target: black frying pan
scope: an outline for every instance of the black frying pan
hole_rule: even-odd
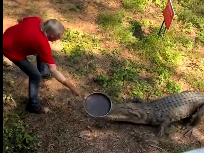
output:
[[[111,110],[112,106],[112,103],[110,99],[105,94],[101,93],[93,93],[91,94],[85,98],[84,103],[84,107],[86,111],[90,116],[95,117],[103,117],[107,115]]]

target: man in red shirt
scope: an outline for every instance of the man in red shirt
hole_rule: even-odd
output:
[[[32,113],[45,113],[49,111],[49,109],[45,107],[42,107],[41,103],[38,97],[39,85],[40,85],[41,77],[45,77],[49,75],[45,70],[45,66],[47,65],[53,77],[57,79],[61,83],[70,89],[74,95],[78,96],[82,96],[78,89],[57,70],[55,62],[52,56],[52,53],[50,45],[48,41],[52,42],[60,39],[63,34],[65,30],[64,26],[57,20],[53,19],[47,20],[45,23],[40,17],[27,17],[18,21],[18,24],[11,27],[6,30],[3,35],[3,55],[13,62],[16,65],[25,73],[29,76],[29,100],[26,107],[26,110]],[[37,55],[37,68],[31,63],[29,61],[26,57],[30,55]]]

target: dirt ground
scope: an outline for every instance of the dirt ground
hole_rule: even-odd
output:
[[[76,100],[74,96],[72,96],[71,92],[61,85],[56,80],[53,79],[41,82],[40,95],[43,103],[51,108],[52,112],[45,115],[24,114],[24,120],[39,138],[38,147],[40,148],[39,153],[123,153],[166,153],[174,153],[193,148],[197,148],[204,147],[204,119],[195,131],[193,136],[191,139],[183,137],[179,132],[160,138],[158,135],[155,127],[122,123],[108,122],[101,119],[95,119],[87,115],[83,108],[82,103]],[[97,34],[102,35],[98,26],[96,23],[96,17],[99,11],[104,9],[111,10],[109,9],[116,10],[120,7],[120,3],[112,1],[96,0],[92,1],[81,1],[73,0],[66,3],[66,5],[62,4],[56,4],[54,0],[44,2],[38,1],[18,0],[14,1],[4,0],[3,23],[3,31],[7,28],[15,24],[18,17],[33,15],[40,15],[46,18],[56,18],[62,21],[65,26],[71,28],[92,34]],[[14,97],[19,104],[19,109],[24,109],[24,100],[27,95],[28,78],[15,66],[7,75],[15,79],[15,84]],[[86,13],[82,12],[76,12],[70,11],[75,3],[81,3],[84,2]],[[95,87],[88,84],[89,80],[82,82],[75,80],[77,84],[86,88],[86,93],[91,93]],[[61,58],[56,60],[59,66],[59,69],[67,76],[69,75],[67,69],[63,67],[63,56],[59,56]],[[51,44],[53,50],[57,51],[61,50],[60,42]],[[98,7],[99,2],[103,2],[103,6]],[[104,45],[109,46],[108,42]]]

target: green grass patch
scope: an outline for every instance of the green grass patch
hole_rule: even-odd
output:
[[[82,75],[86,75],[96,70],[96,65],[91,61],[94,60],[93,51],[93,50],[97,50],[100,48],[99,44],[99,40],[97,37],[84,33],[77,31],[75,31],[68,29],[65,33],[63,37],[63,40],[64,46],[62,51],[67,54],[66,58],[67,62],[67,65],[75,68],[75,72],[78,74]]]
[[[115,29],[114,28],[113,34],[113,38],[122,45],[127,45],[131,43],[133,43],[137,40],[136,39],[133,35],[132,28],[130,27],[120,27]]]
[[[125,24],[124,24],[123,20],[125,20],[127,16],[126,15],[122,9],[121,11],[115,12],[105,12],[100,14],[98,18],[98,23],[102,28],[105,31],[103,32],[108,32],[113,39],[118,42],[122,45],[127,45],[136,41],[136,39],[133,33],[135,31],[136,25],[133,24],[135,23]]]
[[[153,79],[154,83],[151,83],[139,80],[137,77],[140,70],[144,70],[146,68],[134,69],[135,66],[131,67],[128,65],[121,65],[122,61],[118,61],[116,65],[112,65],[112,69],[107,73],[110,75],[100,75],[95,77],[95,79],[99,84],[103,86],[104,90],[109,93],[115,95],[119,95],[119,93],[124,92],[125,85],[130,84],[127,82],[131,82],[131,94],[136,95],[144,96],[146,94],[157,96],[163,93],[177,93],[182,90],[181,86],[176,83],[172,78],[173,77],[175,68],[179,66],[183,55],[184,51],[179,50],[178,46],[181,44],[187,49],[191,49],[195,44],[194,40],[183,35],[178,35],[178,33],[173,30],[169,31],[164,37],[158,37],[157,33],[158,33],[159,28],[152,29],[152,33],[150,35],[144,36],[142,32],[142,27],[140,27],[146,23],[140,23],[134,20],[129,21],[128,24],[123,22],[122,16],[117,13],[104,13],[99,17],[100,21],[99,24],[111,34],[113,38],[123,46],[126,46],[132,53],[151,64],[149,67],[148,72],[154,76]],[[103,49],[103,55],[110,55],[107,57],[115,62],[114,55],[110,53]],[[152,24],[147,23],[149,24],[145,26],[152,26]],[[195,86],[200,86],[201,82]],[[119,67],[115,66],[119,64]]]
[[[121,50],[119,50],[117,49],[112,51],[104,49],[102,49],[100,50],[102,55],[109,57],[112,57],[116,55],[121,55]]]
[[[168,80],[166,84],[165,92],[168,93],[172,94],[181,92],[182,90],[181,86],[177,84],[176,83],[176,82],[172,80]]]
[[[69,29],[67,29],[63,36],[64,47],[62,51],[65,51],[63,52],[68,53],[73,50],[82,50],[86,52],[92,51],[92,50],[100,48],[99,47],[99,39],[95,36],[90,35],[86,33],[81,33],[83,32],[76,31]],[[77,53],[80,54],[82,53]]]
[[[183,40],[178,39],[175,33],[171,33],[163,37],[158,37],[157,32],[158,32],[158,28],[153,29],[152,34],[145,36],[141,35],[138,40],[135,36],[141,30],[141,26],[139,22],[133,20],[129,22],[129,29],[123,32],[129,32],[129,36],[134,37],[134,39],[130,40],[126,39],[126,43],[123,38],[124,34],[117,35],[124,42],[118,41],[125,46],[136,56],[140,57],[141,61],[145,61],[151,65],[147,66],[143,65],[138,65],[130,60],[118,60],[115,55],[105,50],[102,53],[108,57],[112,61],[112,65],[110,70],[108,71],[108,75],[104,75],[96,76],[96,80],[104,89],[104,91],[110,94],[119,96],[120,92],[125,92],[127,85],[131,85],[130,87],[131,89],[130,94],[140,96],[144,98],[145,95],[156,96],[162,95],[164,93],[177,93],[182,90],[181,86],[176,83],[172,78],[173,77],[175,68],[180,65],[181,58],[183,54],[178,48],[178,44],[182,42],[186,45],[190,44],[192,40],[188,40],[185,36]],[[141,71],[146,71],[151,74],[152,78],[150,82],[144,79],[140,79],[138,76]],[[137,32],[136,34],[133,33]]]
[[[198,33],[198,38],[201,43],[204,43],[204,30],[199,32]]]
[[[196,78],[191,75],[187,75],[186,74],[185,79],[189,84],[191,84],[192,87],[197,90],[204,91],[204,82],[203,78]]]
[[[143,11],[148,4],[150,2],[147,0],[122,0],[123,7],[126,9],[130,9],[136,11]]]
[[[117,28],[121,26],[123,22],[124,12],[120,11],[116,12],[103,12],[99,14],[98,19],[98,23],[103,29],[107,29],[111,28],[112,29]]]
[[[158,71],[157,76],[161,78],[156,78],[156,77],[148,79],[139,77],[140,72],[145,71],[146,71],[145,67],[142,67],[142,65],[137,65],[136,62],[129,60],[123,59],[119,59],[113,54],[110,53],[105,55],[112,61],[111,64],[111,69],[109,69],[107,74],[102,74],[95,76],[94,80],[95,82],[103,87],[103,92],[104,92],[111,96],[115,97],[119,97],[120,93],[125,92],[128,85],[129,87],[130,85],[130,90],[129,94],[133,96],[139,96],[143,98],[147,95],[156,96],[160,95],[164,92],[169,93],[173,93],[178,92],[181,90],[180,86],[176,84],[172,79],[170,82],[169,78],[171,75],[168,69],[165,72],[161,67],[160,70],[160,75]],[[162,83],[162,87],[158,87],[161,85]],[[156,72],[151,72],[154,73]],[[152,81],[155,80],[154,82]]]
[[[36,145],[35,147],[36,137],[27,130],[28,129],[21,119],[20,118],[18,114],[14,113],[10,113],[10,114],[3,115],[3,152],[6,153],[12,153],[16,152],[27,153],[32,153],[37,152]]]
[[[180,37],[179,35],[180,41],[185,48],[188,49],[192,48],[195,42],[194,43],[194,39],[193,41],[192,39],[185,36],[186,35],[181,35]]]
[[[104,75],[98,75],[94,77],[94,82],[95,82],[102,86],[103,87],[102,91],[106,93],[110,96],[118,97],[121,92],[122,92],[123,86],[123,82],[115,79],[112,77]]]
[[[176,68],[181,65],[182,55],[190,55],[189,50],[195,47],[196,43],[194,39],[188,37],[181,32],[178,33],[175,29],[171,28],[166,35],[162,37],[158,37],[159,27],[155,27],[152,21],[145,19],[143,19],[141,23],[127,16],[127,11],[121,10],[114,12],[103,12],[98,15],[98,23],[103,30],[112,38],[122,46],[129,50],[134,55],[141,59],[139,66],[135,61],[128,60],[124,57],[122,60],[117,57],[123,53],[118,50],[111,51],[100,48],[99,39],[90,35],[74,31],[69,30],[65,33],[64,38],[65,45],[63,50],[67,55],[68,62],[72,65],[77,65],[75,72],[76,73],[83,75],[93,72],[97,69],[96,63],[93,61],[95,57],[94,56],[93,50],[101,50],[102,57],[110,59],[111,66],[106,74],[101,74],[94,77],[95,82],[102,86],[104,91],[105,92],[113,96],[119,96],[120,93],[127,92],[126,86],[129,86],[130,91],[127,91],[133,95],[138,95],[142,97],[146,95],[157,96],[167,93],[171,94],[180,92],[182,88],[173,78]],[[137,1],[132,0],[128,1],[123,1],[124,6],[127,8],[134,6],[138,7],[143,6],[147,6],[148,1]],[[195,23],[191,19],[187,19],[185,24],[183,30],[193,33],[195,29]],[[151,76],[151,81],[139,78],[140,72],[145,72]],[[151,29],[151,34],[145,36],[142,30],[142,26],[144,26]],[[190,81],[192,86],[196,86],[202,89],[202,81]],[[157,1],[153,1],[157,6],[161,8],[165,6],[164,2],[155,0]],[[182,14],[178,14],[180,20],[186,19],[182,18]],[[181,45],[187,50],[182,50],[178,47]],[[203,36],[201,32],[200,36],[201,40]],[[192,58],[195,58],[194,54]],[[202,23],[200,22],[202,27]]]
[[[152,21],[148,19],[142,19],[140,24],[145,27],[148,28],[153,27],[155,23]]]
[[[154,2],[156,6],[162,9],[164,9],[167,4],[167,1],[161,0],[152,0],[153,4]]]
[[[112,59],[111,66],[112,67],[108,72],[109,75],[99,75],[95,76],[94,81],[103,87],[104,91],[105,92],[111,96],[113,96],[118,97],[119,95],[123,90],[124,85],[125,81],[130,81],[130,80],[134,81],[134,79],[136,76],[137,70],[129,67],[130,66],[127,62],[127,60],[120,61],[117,57],[113,57]],[[110,56],[109,54],[108,56]]]
[[[180,63],[182,53],[177,50],[177,47],[175,43],[171,43],[175,41],[171,37],[167,36],[162,38],[159,38],[157,34],[157,28],[156,30],[152,32],[152,34],[145,37],[137,43],[138,44],[131,47],[135,49],[133,49],[136,55],[140,56],[142,60],[147,61],[149,61],[151,64],[148,71],[154,74],[154,78],[157,85],[154,87],[158,88],[162,91],[168,93],[176,93],[180,91],[181,91],[181,87],[178,85],[176,85],[176,82],[172,80],[170,82],[169,79],[173,76],[175,67],[177,67]]]
[[[180,9],[177,10],[178,14],[178,19],[184,22],[188,23],[192,23],[195,27],[199,28],[204,29],[204,1],[202,0],[188,0],[190,1],[181,0],[180,2],[179,0],[180,7],[181,5]]]
[[[159,66],[165,65],[170,67],[177,66],[179,63],[180,58],[181,54],[178,50],[177,52],[177,44],[175,44],[173,39],[172,37],[167,35],[167,36],[162,38],[158,37],[157,32],[158,32],[158,28],[155,28],[151,34],[145,37],[135,45],[134,43],[133,49],[139,54],[143,57],[155,64]]]

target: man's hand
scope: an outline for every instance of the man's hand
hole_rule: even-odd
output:
[[[84,94],[81,93],[80,90],[79,90],[75,87],[73,83],[70,83],[72,82],[68,80],[56,69],[56,65],[54,64],[49,64],[48,67],[50,71],[51,72],[53,77],[59,81],[61,83],[70,89],[75,96],[83,97],[84,99]]]
[[[86,98],[84,93],[80,92],[79,91],[80,90],[76,91],[76,92],[72,91],[75,96],[78,91],[78,94],[79,93],[76,98],[79,102],[83,103],[85,99]]]
[[[81,94],[79,90],[75,89],[76,90],[71,90],[74,95],[76,96],[80,96]]]
[[[68,80],[63,83],[63,84],[71,90],[74,95],[79,97],[84,98],[85,96],[86,95],[77,88],[69,81]]]
[[[76,96],[78,96],[84,99],[86,97],[84,93],[77,89],[73,90],[72,89],[72,93]]]

